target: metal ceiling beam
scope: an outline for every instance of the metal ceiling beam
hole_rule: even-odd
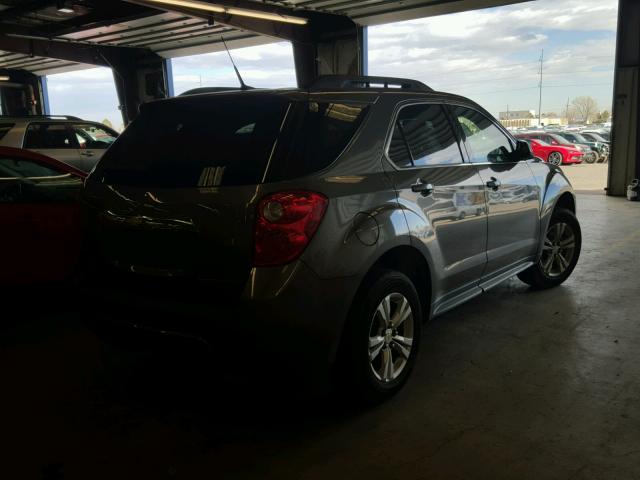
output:
[[[239,8],[259,12],[301,17],[308,20],[307,25],[299,25],[234,15],[218,14],[197,9],[167,5],[151,2],[147,0],[125,0],[131,3],[148,6],[166,11],[179,13],[214,21],[219,23],[255,33],[290,41],[310,43],[330,37],[345,35],[355,35],[357,26],[349,17],[314,11],[302,11],[288,7],[265,4],[247,0],[218,0],[214,2],[204,2],[227,7]]]
[[[124,57],[138,59],[160,59],[157,55],[149,50],[140,48],[113,46],[108,46],[70,41],[61,41],[33,38],[2,34],[0,38],[0,50],[33,56],[53,58],[75,62],[109,67],[114,59]]]

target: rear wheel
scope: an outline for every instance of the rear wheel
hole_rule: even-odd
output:
[[[410,279],[400,272],[385,270],[376,272],[375,278],[355,301],[352,310],[342,343],[341,354],[337,373],[343,389],[368,403],[378,403],[393,395],[401,389],[412,371],[419,348],[422,319],[421,305],[415,288]]]
[[[561,166],[563,162],[563,157],[561,153],[556,151],[549,153],[548,159],[548,163],[558,166]]]
[[[589,164],[592,164],[596,162],[596,156],[593,154],[587,154],[583,156],[585,162]]]
[[[558,209],[553,215],[546,232],[542,254],[538,262],[528,269],[518,274],[520,280],[537,288],[550,288],[561,284],[570,276],[576,265],[579,258],[581,247],[581,230],[578,220],[571,211],[564,209]]]

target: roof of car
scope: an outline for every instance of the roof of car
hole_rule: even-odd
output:
[[[464,103],[472,106],[488,114],[484,108],[466,97],[434,90],[419,82],[412,81],[411,85],[419,85],[415,88],[396,88],[372,82],[366,86],[348,85],[341,85],[328,82],[318,83],[308,89],[296,88],[268,89],[251,89],[243,90],[239,89],[219,91],[208,91],[153,101],[149,104],[182,103],[187,104],[200,101],[205,98],[220,98],[235,97],[239,98],[251,96],[280,96],[295,100],[304,100],[309,98],[328,97],[336,99],[366,103],[375,103],[381,96],[388,97],[395,97],[398,101],[422,98]],[[377,77],[355,77],[359,79],[379,78]],[[424,88],[418,86],[422,84]]]

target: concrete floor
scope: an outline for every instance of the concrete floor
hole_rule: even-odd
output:
[[[401,394],[385,404],[369,410],[352,410],[323,399],[314,399],[273,388],[252,388],[216,382],[225,361],[208,362],[192,348],[169,348],[163,352],[127,353],[106,346],[82,326],[70,293],[50,305],[40,298],[23,303],[24,315],[5,324],[0,335],[0,422],[3,446],[0,450],[0,477],[8,479],[226,479],[247,478],[300,479],[640,479],[640,248],[640,204],[596,195],[580,195],[579,206],[584,238],[582,258],[571,280],[556,290],[536,292],[514,279],[429,324],[424,334],[423,349],[412,379]]]

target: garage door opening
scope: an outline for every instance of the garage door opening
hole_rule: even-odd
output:
[[[296,79],[292,45],[286,41],[264,45],[248,47],[231,50],[231,54],[246,84],[255,87],[265,88],[296,87]],[[239,88],[239,83],[226,51],[177,58],[172,61],[173,75],[175,94],[178,95],[192,89],[204,87],[228,87]]]
[[[471,98],[489,110],[507,128],[517,135],[535,137],[535,143],[545,143],[538,150],[546,153],[545,161],[551,152],[546,143],[552,143],[564,163],[568,144],[579,144],[583,152],[583,163],[578,165],[564,164],[563,168],[576,189],[603,193],[607,183],[607,151],[611,124],[618,4],[617,0],[538,0],[528,3],[440,16],[372,27],[369,31],[369,71],[371,75],[404,76],[421,80],[435,89],[458,94]],[[551,161],[558,161],[558,155],[553,155]]]
[[[121,113],[118,108],[119,103],[112,72],[110,68],[92,68],[92,69],[49,75],[47,77],[50,107],[50,114],[55,115],[70,115],[78,117],[84,120],[89,120],[103,123],[121,132],[124,127]]]

